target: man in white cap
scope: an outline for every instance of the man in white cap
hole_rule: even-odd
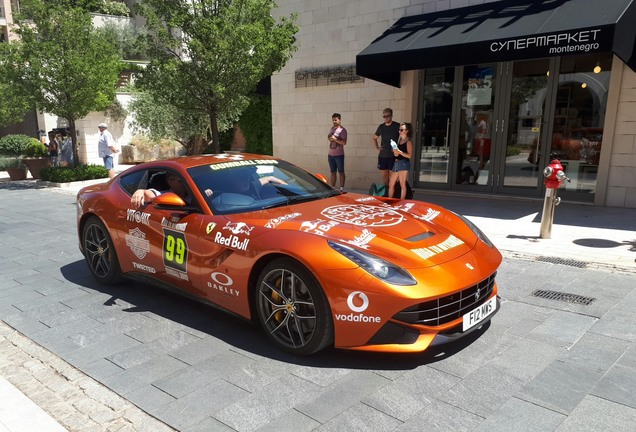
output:
[[[98,152],[99,156],[103,158],[105,168],[108,170],[109,176],[112,179],[116,174],[114,169],[114,165],[113,154],[118,153],[118,149],[116,147],[111,133],[107,129],[107,123],[100,123],[98,126],[100,133],[98,144]]]

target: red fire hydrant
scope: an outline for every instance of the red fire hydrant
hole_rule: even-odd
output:
[[[555,208],[560,202],[560,198],[557,197],[557,190],[567,179],[568,183],[570,180],[566,175],[559,160],[555,159],[543,170],[544,178],[544,182],[546,189],[542,216],[541,221],[540,238],[550,238],[554,215]]]

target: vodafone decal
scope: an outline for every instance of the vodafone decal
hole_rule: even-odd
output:
[[[381,318],[376,316],[370,316],[362,313],[369,307],[369,300],[367,295],[360,291],[351,292],[347,299],[347,305],[352,312],[348,314],[335,314],[336,321],[343,321],[365,323],[381,323]]]
[[[348,297],[347,302],[348,307],[354,312],[361,312],[365,311],[368,307],[369,303],[368,296],[360,291],[356,291],[351,293]],[[359,306],[356,306],[356,303],[360,303],[356,299],[359,299],[361,303]]]

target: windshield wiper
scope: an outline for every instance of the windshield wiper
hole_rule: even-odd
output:
[[[301,195],[285,196],[281,196],[284,200],[269,204],[261,207],[261,209],[265,209],[278,207],[282,206],[295,204],[332,197],[341,194],[336,191],[330,191],[319,195]]]
[[[287,199],[287,205],[294,204],[302,202],[311,201],[318,199],[322,199],[321,198],[314,195],[297,195],[295,196],[290,196],[286,197]]]

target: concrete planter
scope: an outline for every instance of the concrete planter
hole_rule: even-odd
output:
[[[28,171],[26,165],[25,167],[11,168],[7,168],[6,170],[9,176],[10,180],[25,180],[27,177],[27,173]]]
[[[145,146],[123,145],[121,147],[121,153],[119,156],[118,163],[123,164],[133,164],[156,160],[165,159],[185,155],[185,148],[178,144],[170,146],[163,145]]]
[[[27,167],[31,174],[34,179],[38,179],[41,178],[40,172],[42,168],[50,166],[50,160],[48,157],[30,158],[28,157],[23,159],[23,161]]]

